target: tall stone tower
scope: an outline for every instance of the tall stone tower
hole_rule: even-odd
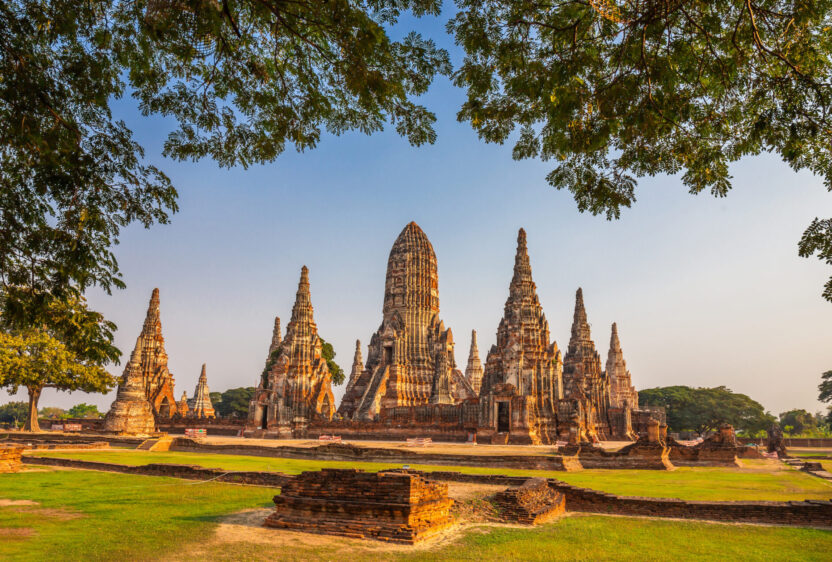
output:
[[[480,394],[481,408],[481,426],[499,434],[507,434],[508,439],[513,442],[550,443],[557,440],[557,402],[563,394],[561,354],[555,342],[550,342],[549,327],[538,298],[532,277],[525,230],[519,229],[513,276],[502,319],[497,329],[497,342],[488,352]]]
[[[423,231],[414,221],[405,227],[396,240],[389,254],[386,277],[382,324],[369,342],[367,362],[364,371],[344,397],[338,413],[347,418],[372,419],[385,407],[454,403],[473,396],[473,392],[461,372],[456,369],[451,332],[438,317],[439,309],[437,260],[432,245]]]
[[[307,267],[303,266],[291,318],[284,337],[280,338],[279,320],[276,319],[270,350],[270,357],[250,405],[246,435],[262,434],[268,437],[304,437],[310,421],[319,420],[330,421],[334,413],[334,399],[331,389],[331,375],[325,360],[322,356],[322,345],[313,316]]]
[[[152,293],[143,327],[119,385],[119,396],[132,399],[137,387],[140,388],[145,399],[150,405],[155,416],[161,418],[170,418],[180,413],[174,394],[174,379],[168,368],[168,357],[165,348],[160,318],[160,306],[159,291],[156,287]],[[143,408],[134,404],[130,409],[140,416]],[[128,383],[131,385],[129,390],[123,389]],[[146,427],[146,423],[140,422],[137,424]],[[122,413],[128,411],[119,406]]]
[[[479,356],[477,341],[477,334],[476,330],[472,330],[472,334],[468,361],[465,373],[466,378],[471,386],[474,394],[479,395],[484,371],[482,363]]]
[[[103,427],[105,431],[126,434],[149,434],[154,432],[156,427],[154,414],[150,403],[147,399],[140,359],[140,346],[141,338],[139,338],[121,378],[117,392],[117,396],[105,418]]]
[[[632,383],[631,376],[624,359],[617,328],[617,324],[613,322],[611,334],[610,345],[606,365],[606,373],[610,383],[610,405],[617,408],[628,407],[632,409],[638,409],[638,394]]]
[[[210,391],[207,383],[206,366],[207,365],[203,364],[193,398],[190,402],[189,406],[191,416],[197,418],[215,418],[216,416],[210,397]]]
[[[610,403],[610,392],[609,381],[601,366],[601,361],[592,339],[584,303],[582,289],[576,291],[576,300],[570,340],[563,366],[563,379],[564,397],[573,402],[582,433],[581,438],[591,440],[606,439],[610,432],[607,410]]]
[[[178,408],[174,393],[174,379],[168,368],[168,356],[166,352],[160,317],[160,306],[159,289],[155,288],[152,293],[146,316],[137,346],[139,348],[140,366],[143,376],[146,395],[152,406],[156,415],[162,418],[170,418],[178,413]]]

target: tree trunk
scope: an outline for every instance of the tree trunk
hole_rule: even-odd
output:
[[[28,418],[24,427],[24,431],[39,432],[40,430],[38,419],[38,408],[37,408],[39,399],[42,392],[42,387],[28,387],[29,403],[29,411]]]

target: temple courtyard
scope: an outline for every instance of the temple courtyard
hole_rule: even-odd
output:
[[[666,559],[693,560],[795,560],[827,560],[832,547],[832,530],[809,527],[727,523],[677,519],[593,514],[568,511],[555,520],[532,527],[506,523],[498,517],[494,497],[506,485],[448,482],[448,497],[454,499],[454,524],[442,534],[411,546],[262,527],[264,519],[274,510],[275,487],[220,483],[217,479],[199,480],[117,473],[56,466],[42,466],[26,462],[20,472],[4,475],[0,489],[0,557],[4,560],[44,560],[60,551],[62,560],[256,560],[277,559],[438,560],[444,559],[533,560]],[[710,502],[832,500],[832,483],[771,459],[741,459],[736,467],[680,467],[673,471],[588,469],[574,472],[511,469],[502,467],[410,465],[411,469],[427,473],[450,470],[464,474],[554,478],[565,483],[617,495]],[[26,457],[108,463],[129,467],[170,464],[220,469],[220,474],[256,471],[294,475],[307,471],[347,468],[373,472],[402,467],[400,463],[352,462],[239,455],[107,448],[27,451]],[[809,452],[823,457],[831,452],[820,449]],[[453,451],[463,445],[440,445]]]

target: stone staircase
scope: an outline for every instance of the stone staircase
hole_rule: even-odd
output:
[[[146,439],[138,446],[136,450],[140,450],[158,452],[168,451],[175,438],[165,435],[160,437]]]

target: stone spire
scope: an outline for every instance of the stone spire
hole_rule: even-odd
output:
[[[356,340],[353,364],[351,370],[345,392],[345,394],[349,393],[358,377],[363,373],[364,367],[360,340]]]
[[[526,234],[525,230],[521,228],[518,233],[517,242],[517,246],[513,276],[509,289],[510,299],[532,298],[536,299],[536,288],[532,279],[532,275],[527,246]]]
[[[482,382],[483,372],[483,366],[479,354],[477,340],[477,334],[476,330],[472,330],[472,334],[468,361],[465,374],[475,394],[479,395]]]
[[[249,416],[246,431],[248,435],[261,432],[272,437],[304,437],[309,423],[314,420],[330,421],[334,413],[334,399],[331,389],[331,374],[322,355],[323,341],[318,335],[311,299],[308,268],[303,265],[290,321],[286,327],[285,338],[279,339],[279,324],[276,319],[269,359],[249,408]]]
[[[187,416],[190,410],[190,406],[188,404],[188,400],[186,391],[183,391],[182,396],[178,404],[178,412],[180,416]]]
[[[128,434],[149,434],[155,432],[155,419],[151,405],[145,394],[144,379],[141,366],[140,336],[122,375],[118,389],[117,396],[105,418],[104,425],[104,431]]]
[[[292,310],[291,323],[313,322],[313,311],[312,307],[308,274],[308,268],[304,265],[301,270],[301,275],[298,286],[295,303]]]
[[[174,388],[174,379],[168,368],[168,356],[166,352],[160,316],[160,297],[158,288],[154,288],[151,297],[137,346],[145,393],[156,415],[166,419],[177,414],[177,403],[173,392]]]
[[[606,373],[610,383],[610,400],[611,406],[618,408],[622,408],[626,406],[635,409],[638,407],[638,393],[632,385],[631,379],[631,375],[627,368],[620,342],[616,323],[613,323],[611,332],[610,347],[607,358],[606,367]]]
[[[280,321],[280,317],[275,317],[273,332],[271,343],[269,349],[269,355],[271,355],[274,351],[278,349],[282,341]]]
[[[496,344],[488,351],[480,393],[480,402],[483,406],[487,425],[493,430],[506,431],[494,416],[498,403],[510,396],[516,396],[515,408],[522,404],[524,414],[512,422],[510,430],[514,442],[549,443],[557,441],[556,401],[561,398],[562,390],[561,374],[562,362],[561,355],[555,342],[550,342],[549,326],[540,304],[532,276],[525,231],[521,228],[518,233],[513,276],[510,285],[503,316],[497,330]]]
[[[191,416],[198,418],[212,418],[216,417],[214,409],[211,401],[209,388],[207,383],[206,364],[203,364],[200,376],[194,393],[194,397],[191,402]]]
[[[575,307],[569,345],[564,359],[563,374],[564,395],[568,399],[574,400],[580,403],[581,426],[586,433],[585,437],[592,440],[597,438],[605,439],[609,436],[610,428],[607,409],[610,403],[609,381],[602,369],[600,358],[592,339],[584,303],[582,290],[580,287],[576,293]]]
[[[571,330],[570,349],[574,344],[592,342],[591,337],[590,329],[584,304],[582,288],[578,288],[576,294],[575,310],[573,316],[573,322]]]

